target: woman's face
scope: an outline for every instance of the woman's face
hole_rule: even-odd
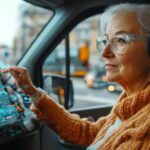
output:
[[[109,81],[113,82],[117,82],[121,84],[132,83],[136,82],[141,78],[143,78],[147,76],[149,72],[150,66],[150,58],[147,51],[147,44],[146,40],[137,40],[129,42],[128,46],[126,46],[125,53],[123,54],[117,54],[114,52],[112,52],[109,44],[102,52],[102,57],[104,58],[106,71],[106,76],[108,80]],[[132,13],[122,12],[114,17],[110,23],[107,28],[106,35],[109,38],[115,35],[119,35],[123,33],[129,33],[139,35],[144,35],[139,24],[136,19],[135,15]]]

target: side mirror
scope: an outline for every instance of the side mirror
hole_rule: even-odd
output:
[[[67,106],[67,108],[71,108],[73,105],[74,101],[73,92],[73,87],[72,82],[73,81],[69,80],[69,91],[66,91],[66,78],[64,76],[52,74],[45,74],[44,77],[44,88],[50,96],[52,96],[57,102],[65,107]],[[66,92],[69,92],[68,96],[68,100],[65,99],[67,99],[65,95],[66,95]]]

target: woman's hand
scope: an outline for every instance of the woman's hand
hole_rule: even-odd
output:
[[[0,72],[5,73],[9,72],[13,76],[16,81],[17,85],[23,90],[25,94],[29,95],[29,96],[34,94],[37,90],[35,86],[33,84],[30,76],[27,69],[23,67],[11,66],[6,69],[1,70]]]

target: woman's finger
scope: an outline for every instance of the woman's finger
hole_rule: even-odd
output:
[[[7,72],[11,73],[11,74],[15,79],[18,83],[18,85],[22,85],[21,86],[25,84],[30,85],[32,85],[32,82],[30,77],[26,68],[14,66],[12,66],[6,69],[1,70],[1,72],[7,73]]]
[[[8,73],[9,72],[9,68],[5,68],[7,69],[0,69],[0,72],[3,73]]]

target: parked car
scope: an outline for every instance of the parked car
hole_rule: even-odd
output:
[[[112,82],[108,82],[108,84],[106,88],[109,92],[120,93],[121,93],[123,89],[119,84]]]
[[[91,67],[91,69],[84,78],[85,84],[88,86],[86,87],[93,88],[104,88],[106,87],[108,83],[107,84],[105,73],[106,75],[105,69],[102,67],[97,66],[99,65],[95,65]]]
[[[108,90],[110,92],[115,92],[120,93],[122,91],[122,87],[116,83],[108,82],[107,81],[106,76],[106,72],[104,67],[100,67],[99,65],[94,65],[84,78],[85,83],[87,86],[87,87],[95,89],[95,88],[98,89],[104,88]]]

